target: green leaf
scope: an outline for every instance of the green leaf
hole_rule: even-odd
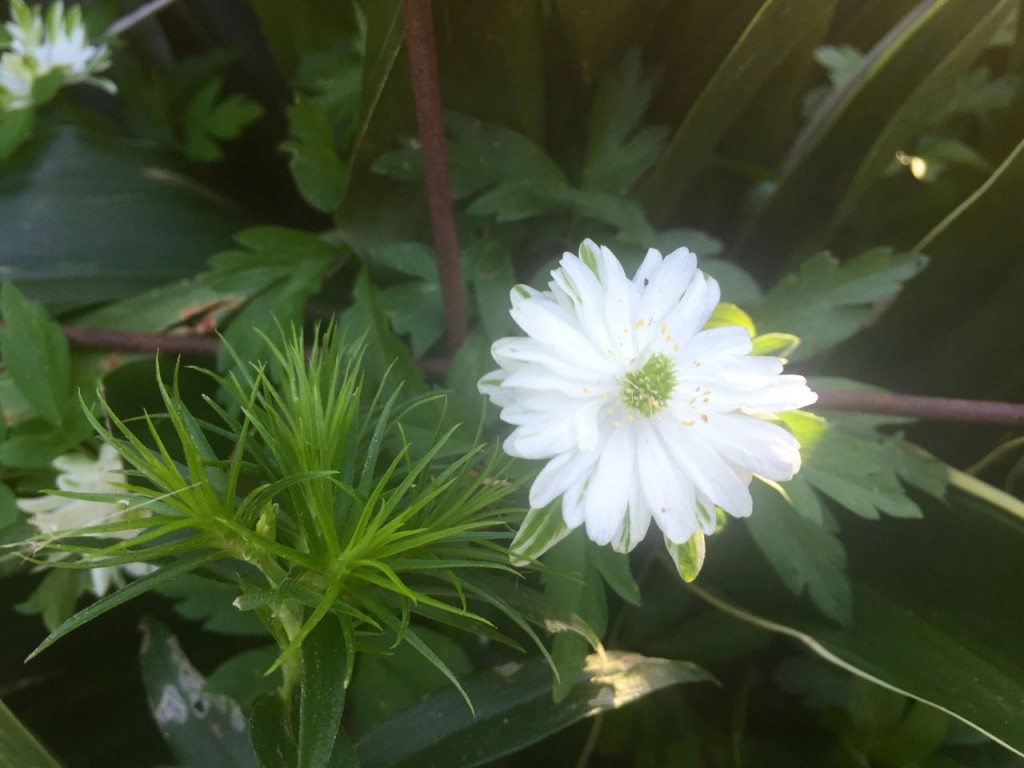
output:
[[[870,334],[874,363],[933,395],[970,396],[996,399],[1021,399],[1014,385],[1024,359],[1024,334],[999,332],[994,329],[1014,329],[1019,321],[1024,277],[1015,267],[1019,258],[1020,222],[1018,203],[1024,193],[1024,138],[1013,136],[1017,144],[993,173],[942,220],[914,248],[929,254],[932,265],[915,281]],[[920,344],[925,329],[929,339],[942,339],[942,343]],[[956,311],[936,312],[935,307],[956,307]],[[967,250],[975,253],[972,259],[961,258]],[[905,350],[916,350],[911,358]]]
[[[895,253],[891,248],[873,248],[842,265],[827,253],[820,253],[806,260],[797,271],[781,279],[752,313],[758,327],[764,331],[791,332],[801,338],[801,346],[792,354],[795,360],[806,359],[827,350],[853,335],[877,314],[884,303],[897,295],[905,282],[917,275],[927,265],[927,259],[914,253]]]
[[[0,111],[0,161],[4,160],[28,140],[31,134],[34,123],[34,112],[30,107],[16,110],[6,110]]]
[[[315,100],[298,94],[288,113],[291,138],[281,146],[291,154],[289,166],[297,187],[305,200],[316,209],[326,212],[334,210],[344,197],[348,186],[350,171],[348,164],[339,154],[336,148],[333,131],[325,108]]]
[[[379,290],[371,283],[367,270],[362,270],[356,280],[353,290],[353,305],[340,316],[339,328],[353,339],[365,335],[366,346],[363,361],[367,377],[367,386],[372,388],[381,382],[389,369],[398,381],[404,381],[408,393],[417,393],[426,389],[425,380],[415,364],[407,346],[395,337],[389,328],[385,313],[381,304]]]
[[[70,382],[70,357],[67,341],[60,329],[39,304],[28,301],[13,283],[5,282],[0,293],[0,308],[5,324],[0,333],[0,348],[4,364],[20,394],[52,425],[62,427],[70,406],[77,410],[77,403],[72,405]]]
[[[569,535],[570,530],[564,523],[559,505],[555,504],[539,509],[530,509],[510,545],[510,550],[513,555],[512,564],[519,567],[530,564]]]
[[[679,574],[680,578],[687,583],[692,582],[697,578],[703,566],[706,554],[706,541],[703,532],[698,530],[691,538],[681,545],[676,545],[666,541],[666,546]]]
[[[475,717],[463,706],[458,693],[446,687],[376,726],[355,745],[364,767],[471,768],[510,754],[580,720],[603,711],[614,710],[662,688],[681,683],[711,681],[711,677],[703,670],[687,662],[650,658],[615,650],[587,657],[585,667],[568,696],[557,705],[550,698],[550,673],[545,662],[536,658],[510,664],[464,679],[463,684],[475,706]]]
[[[775,580],[740,526],[730,526],[716,537],[714,553],[694,590],[709,602],[743,620],[797,639],[826,661],[887,688],[935,706],[973,726],[1017,754],[1024,755],[1024,724],[1017,714],[1024,695],[1024,659],[1017,629],[1023,620],[1020,607],[1012,597],[1022,586],[1018,554],[1024,544],[1024,521],[983,498],[951,486],[947,503],[928,502],[923,519],[910,525],[900,520],[863,521],[854,519],[844,522],[843,535],[853,596],[853,621],[844,628],[824,619]],[[766,510],[756,507],[754,518]]]
[[[545,596],[553,602],[578,615],[600,636],[604,634],[607,624],[607,609],[603,587],[599,573],[588,557],[588,540],[581,527],[545,555],[545,564],[550,570],[544,572]],[[559,633],[552,640],[551,657],[556,674],[552,694],[555,702],[561,701],[571,692],[584,665],[589,648],[585,639],[574,633]]]
[[[346,725],[351,724],[352,736],[358,736],[380,721],[415,702],[424,696],[450,683],[444,675],[432,665],[423,663],[423,657],[412,647],[404,643],[383,653],[362,653],[354,670],[352,682],[347,695]],[[452,638],[428,628],[417,627],[418,634],[444,664],[458,676],[467,674],[473,669],[465,650]]]
[[[945,486],[941,464],[905,445],[897,438],[857,434],[839,429],[820,418],[804,412],[790,412],[781,417],[801,444],[803,464],[800,474],[792,481],[782,484],[788,490],[795,484],[808,483],[844,507],[867,519],[878,519],[882,512],[895,517],[916,518],[921,516],[920,508],[908,495],[901,482],[901,478],[941,498]]]
[[[762,483],[757,483],[751,489],[754,500],[754,513],[746,523],[752,539],[788,590],[798,595],[806,592],[815,605],[828,617],[842,624],[850,623],[852,616],[852,600],[850,587],[845,572],[846,558],[843,545],[832,531],[808,521],[795,512],[777,492]]]
[[[7,485],[0,483],[0,529],[12,524],[19,520],[21,515],[16,504],[17,498],[14,493]]]
[[[75,604],[85,590],[85,581],[81,571],[63,569],[54,569],[47,572],[36,588],[26,600],[14,606],[19,613],[39,615],[48,631],[53,631],[74,614]]]
[[[755,355],[776,356],[785,359],[791,356],[794,351],[799,347],[801,341],[798,336],[787,333],[774,332],[758,335],[752,341],[752,347],[751,354]]]
[[[738,326],[744,328],[752,338],[756,335],[757,331],[753,321],[750,316],[737,305],[724,302],[719,302],[705,324],[705,329],[733,326]]]
[[[853,194],[860,194],[864,178],[878,177],[895,152],[927,123],[935,106],[941,105],[956,80],[949,80],[949,71],[961,70],[968,47],[980,52],[975,34],[990,26],[995,17],[1007,14],[1013,0],[978,3],[973,0],[939,0],[918,4],[868,52],[858,72],[829,97],[793,143],[783,163],[776,188],[741,233],[734,247],[738,253],[756,249],[759,261],[772,263],[822,247],[827,241],[836,214],[852,185],[858,185]]]
[[[683,198],[689,184],[715,158],[717,146],[779,65],[785,61],[788,53],[799,48],[808,36],[816,38],[823,34],[836,4],[834,0],[765,0],[739,36],[726,57],[717,67],[673,134],[664,154],[640,187],[642,198],[656,214],[663,215],[673,210]]]
[[[54,630],[33,650],[26,660],[31,660],[67,634],[109,611],[153,589],[183,573],[191,571],[210,560],[213,556],[203,552],[170,565],[163,566],[154,572],[131,582],[126,586],[105,596],[73,615]]]
[[[588,549],[588,561],[596,567],[605,583],[609,586],[625,601],[631,605],[636,606],[641,606],[641,598],[640,589],[630,570],[630,560],[628,555],[616,552],[609,547],[603,547],[593,546]]]
[[[643,77],[640,49],[635,48],[630,50],[618,66],[603,79],[595,95],[589,123],[588,140],[584,160],[582,183],[584,188],[619,194],[627,193],[659,157],[664,147],[667,130],[661,127],[639,127],[658,85],[657,79]]]
[[[320,289],[325,273],[344,259],[345,254],[336,247],[309,232],[282,227],[262,226],[243,230],[234,237],[246,250],[219,252],[210,261],[211,270],[206,279],[210,286],[226,293],[231,292],[248,295],[248,301],[232,318],[224,335],[226,341],[242,361],[257,359],[267,354],[266,336],[275,337],[278,324],[284,326],[301,321],[303,308],[310,297]],[[229,359],[226,350],[220,354],[224,363]]]
[[[845,187],[839,200],[832,212],[832,226],[849,219],[855,214],[857,204],[869,193],[873,184],[881,175],[897,151],[905,147],[909,139],[921,130],[924,120],[949,105],[951,89],[988,45],[994,33],[1005,20],[1016,4],[1013,0],[993,3],[986,16],[979,18],[973,25],[967,24],[945,57],[931,68],[916,84],[912,93],[904,96],[902,102],[887,120],[883,131],[877,135],[873,144],[861,160],[853,178]],[[971,93],[984,92],[983,84],[972,83]],[[998,100],[996,104],[983,106],[999,106]]]
[[[1,700],[0,703],[0,765],[27,768],[60,768],[60,764],[19,720]]]
[[[262,696],[256,700],[250,715],[249,726],[253,749],[257,757],[260,768],[295,768],[297,757],[297,752],[294,738],[291,732],[288,713],[281,696],[275,693]]]
[[[273,692],[282,682],[281,672],[277,671],[267,676],[263,673],[275,661],[279,653],[279,648],[273,644],[239,652],[222,663],[208,676],[203,689],[205,693],[223,695],[237,702],[245,710],[249,710],[257,698]]]
[[[237,93],[221,100],[219,95],[224,84],[223,78],[217,78],[207,84],[196,93],[184,110],[185,151],[192,159],[202,162],[211,162],[221,159],[223,155],[220,142],[238,137],[245,127],[259,119],[263,113],[263,108],[257,103]]]
[[[518,182],[540,187],[561,187],[567,185],[567,180],[557,164],[538,146],[528,138],[508,128],[450,111],[445,114],[445,123],[449,136],[448,153],[453,198],[460,200],[504,183]],[[410,145],[380,156],[373,164],[373,171],[400,180],[421,181],[423,172],[418,146]]]
[[[203,693],[204,679],[187,658],[177,640],[163,624],[153,618],[144,618],[141,625],[143,639],[140,654],[140,664],[149,707],[155,722],[174,753],[183,764],[201,766],[223,766],[227,768],[256,768],[257,763],[244,717],[237,703],[222,695]]]
[[[183,574],[174,580],[161,585],[155,591],[175,602],[175,612],[187,620],[200,622],[204,631],[229,635],[264,636],[267,630],[253,613],[239,610],[233,603],[242,590],[237,586],[192,574]]]
[[[140,143],[65,127],[42,131],[5,165],[0,181],[0,230],[4,231],[5,279],[16,282],[27,294],[53,308],[79,307],[119,298],[200,272],[210,255],[230,244],[230,235],[247,224],[245,215],[234,205],[188,177],[175,159]]]
[[[331,753],[345,748],[343,743],[335,744],[339,735],[347,741],[341,721],[352,654],[351,638],[347,637],[339,620],[334,615],[329,615],[319,622],[303,643],[298,738],[298,768],[326,768],[331,762]]]

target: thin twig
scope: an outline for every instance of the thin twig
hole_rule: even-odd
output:
[[[816,407],[825,410],[847,411],[908,416],[922,419],[959,422],[1009,425],[1024,427],[1024,404],[1017,403],[924,396],[882,392],[871,392],[830,389],[819,389]]]
[[[151,0],[117,20],[104,32],[104,37],[115,37],[122,34],[151,16],[156,14],[172,4],[178,0]]]
[[[212,336],[163,334],[143,332],[113,330],[65,325],[60,328],[72,345],[82,348],[142,353],[158,353],[178,355],[216,356],[221,346],[220,340]]]
[[[444,313],[444,322],[449,353],[453,353],[460,347],[468,332],[468,327],[459,261],[459,249],[448,167],[430,0],[401,0],[419,138],[424,166],[426,190],[435,247]]]
[[[918,419],[1024,427],[1024,403],[990,401],[823,388],[817,390],[818,400],[814,409],[908,416]],[[83,348],[143,353],[157,353],[180,355],[215,356],[222,345],[218,338],[201,335],[179,335],[113,330],[68,325],[60,327],[72,345]],[[419,365],[431,378],[439,379],[444,376],[451,362],[450,358],[421,358]]]

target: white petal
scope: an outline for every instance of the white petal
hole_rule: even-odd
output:
[[[599,454],[568,451],[550,460],[538,474],[530,489],[529,498],[531,508],[542,508],[592,473]]]
[[[629,496],[629,484],[631,480],[631,466],[634,454],[633,431],[627,428],[620,428],[613,431],[603,448],[596,468],[586,493],[585,504],[585,521],[588,537],[596,543],[603,545],[611,542],[625,515]]]
[[[788,431],[779,426],[751,416],[739,414],[712,414],[706,427],[700,431],[701,437],[728,461],[753,473],[773,480],[782,481],[791,479],[799,469],[801,462],[798,442]]]
[[[717,281],[697,271],[678,304],[662,317],[662,321],[667,327],[667,332],[671,339],[671,345],[678,344],[682,347],[687,346],[704,326],[720,299],[720,291]]]
[[[693,482],[696,488],[733,517],[748,517],[752,508],[752,502],[747,485],[728,464],[709,447],[697,438],[689,428],[675,425],[666,420],[655,422],[660,436],[675,462]]]
[[[670,458],[658,434],[652,426],[638,431],[637,453],[638,483],[647,506],[662,532],[673,542],[682,543],[689,539],[697,528],[695,493],[694,487],[686,475]]]
[[[659,263],[645,279],[649,281],[642,287],[641,305],[641,316],[652,316],[656,328],[664,321],[664,316],[678,304],[697,275],[696,264],[696,256],[682,248],[674,252]]]

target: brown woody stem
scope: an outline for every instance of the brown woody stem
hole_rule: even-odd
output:
[[[1009,425],[1024,427],[1024,404],[1018,403],[911,395],[883,392],[870,392],[832,389],[819,389],[816,407],[825,410],[847,411],[908,416],[921,419],[973,423]]]
[[[448,349],[453,354],[460,347],[468,332],[468,326],[459,261],[459,249],[448,167],[430,0],[402,0],[402,9],[419,137],[424,167],[427,198],[434,240],[444,313],[444,320]]]
[[[1024,403],[1003,402],[836,389],[817,389],[818,399],[815,408],[820,410],[845,411],[908,416],[921,419],[1024,427]],[[76,326],[62,326],[62,331],[73,345],[83,348],[115,350],[129,352],[208,356],[215,356],[220,347],[220,340],[211,336],[189,335],[174,335],[101,329]],[[420,361],[421,368],[432,378],[442,378],[450,364],[450,358],[426,358]]]

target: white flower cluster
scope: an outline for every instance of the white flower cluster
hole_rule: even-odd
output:
[[[79,6],[73,6],[65,13],[63,2],[57,1],[50,5],[44,18],[39,6],[29,7],[24,0],[10,0],[12,19],[4,25],[9,40],[0,58],[0,109],[15,110],[30,107],[34,104],[34,91],[37,83],[45,78],[56,80],[55,88],[83,82],[95,85],[111,92],[115,90],[113,82],[95,76],[108,67],[110,55],[106,44],[89,45]]]
[[[783,362],[777,357],[751,355],[752,341],[747,329],[738,326],[705,328],[721,296],[717,282],[697,269],[696,257],[683,247],[665,256],[651,248],[632,280],[610,249],[587,240],[577,256],[566,252],[546,292],[519,285],[512,292],[512,317],[527,336],[498,340],[491,351],[500,368],[482,378],[479,390],[502,408],[501,418],[515,427],[505,442],[505,451],[512,456],[548,461],[530,488],[531,514],[512,549],[537,553],[582,524],[591,540],[627,553],[643,539],[652,520],[659,526],[671,552],[698,534],[710,535],[717,527],[716,508],[738,518],[751,514],[750,482],[755,475],[777,481],[790,479],[800,468],[799,442],[773,419],[771,415],[812,404],[817,398],[800,375],[782,375]],[[559,496],[562,527],[537,548],[530,542],[529,523]]]
[[[125,515],[125,506],[115,503],[48,495],[34,498],[20,498],[17,502],[18,507],[29,515],[29,522],[43,534],[65,534],[76,530],[121,521]],[[126,477],[121,457],[112,446],[103,445],[97,458],[92,458],[80,453],[71,453],[57,457],[52,463],[57,470],[56,488],[61,491],[88,494],[116,494],[122,492]],[[140,576],[152,571],[151,567],[140,563],[127,566],[93,568],[90,572],[93,593],[101,597],[113,586],[122,586],[125,580],[122,571],[132,576]],[[126,539],[136,535],[134,530],[104,533],[104,537]]]

